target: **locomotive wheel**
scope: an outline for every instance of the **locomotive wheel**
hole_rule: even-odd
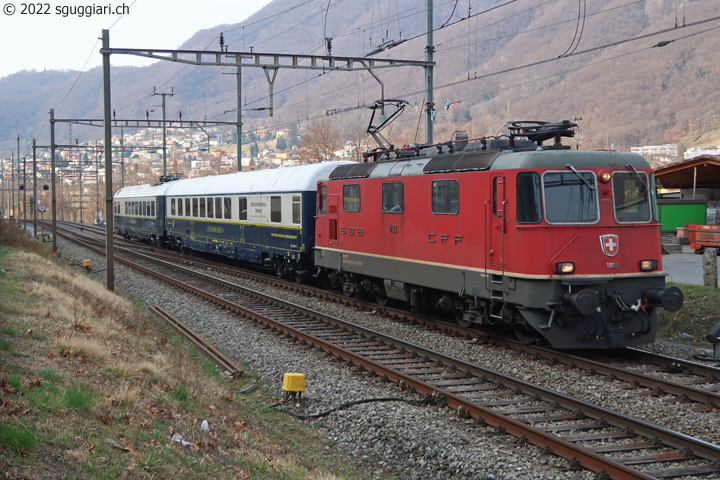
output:
[[[528,345],[534,344],[538,343],[539,339],[538,334],[532,328],[527,325],[523,324],[515,324],[513,327],[514,332],[518,340],[522,343]]]
[[[386,295],[384,291],[382,292],[376,291],[374,294],[375,300],[378,305],[383,306],[387,306],[390,300],[390,298]]]
[[[464,317],[464,313],[462,309],[458,308],[453,311],[453,312],[457,323],[460,327],[465,328],[469,327],[472,323],[470,320],[466,320]]]

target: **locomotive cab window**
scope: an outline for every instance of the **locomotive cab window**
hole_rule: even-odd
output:
[[[618,223],[645,223],[651,221],[651,211],[650,192],[647,186],[649,185],[647,175],[643,172],[625,172],[615,171],[612,177],[612,187],[615,218]]]
[[[542,220],[540,178],[536,172],[521,172],[517,175],[516,186],[516,215],[518,223],[538,223]]]
[[[383,183],[382,188],[382,211],[385,213],[402,213],[404,210],[404,191],[402,182],[393,182],[391,183]]]
[[[457,214],[459,210],[459,191],[458,182],[455,178],[448,180],[437,180],[432,182],[432,214]]]
[[[545,216],[548,223],[562,224],[581,223],[597,223],[599,219],[599,212],[597,196],[597,183],[592,172],[563,171],[561,172],[544,172],[543,177],[543,187],[545,211]]]
[[[360,212],[360,184],[349,184],[343,186],[343,210],[347,212]]]

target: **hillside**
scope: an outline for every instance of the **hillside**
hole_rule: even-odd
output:
[[[719,20],[705,21],[717,16],[715,0],[684,0],[677,11],[673,0],[613,1],[589,4],[578,22],[578,3],[571,0],[538,3],[471,0],[468,20],[468,3],[437,2],[434,12],[436,139],[441,141],[458,129],[468,129],[473,137],[496,132],[507,120],[558,120],[581,116],[580,135],[584,148],[628,148],[632,145],[677,142],[688,146],[713,140],[712,132],[720,130],[720,93],[718,89],[720,54]],[[218,49],[217,35],[222,31],[231,50],[326,55],[324,37],[333,37],[333,55],[363,56],[385,40],[411,39],[378,58],[422,59],[424,50],[424,12],[421,3],[408,0],[334,2],[326,12],[315,2],[274,1],[242,24],[227,24],[195,33],[181,48]],[[367,126],[368,111],[358,107],[380,98],[379,83],[368,74],[282,69],[275,82],[274,117],[267,116],[268,100],[268,85],[262,70],[246,68],[243,72],[244,130],[280,127],[299,121],[300,132],[313,118],[321,118],[329,109],[349,110],[329,118],[338,126],[347,129]],[[159,119],[157,100],[150,96],[155,85],[161,92],[174,87],[175,96],[168,99],[168,118],[212,119],[234,121],[236,104],[235,75],[216,67],[188,67],[167,61],[140,68],[112,68],[113,105],[119,118],[144,118],[148,109]],[[37,137],[40,144],[48,144],[47,111],[59,104],[79,75],[71,71],[22,72],[0,79],[0,152],[13,150],[17,131],[24,138]],[[81,75],[70,95],[55,112],[58,118],[101,117],[101,69],[93,69]],[[402,98],[417,106],[423,103],[423,71],[407,68],[376,72],[384,84],[386,98]],[[389,131],[395,144],[424,138],[419,106],[416,112],[407,112]],[[83,141],[101,138],[99,130],[72,132]],[[68,132],[64,125],[58,135],[64,139]]]

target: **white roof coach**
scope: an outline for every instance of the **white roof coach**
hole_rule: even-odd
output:
[[[167,183],[167,190],[163,193],[168,196],[203,195],[215,195],[250,192],[255,193],[290,192],[301,191],[313,191],[317,189],[317,181],[329,178],[329,174],[339,165],[355,163],[347,161],[339,161],[289,167],[281,167],[273,169],[242,172],[180,180]]]

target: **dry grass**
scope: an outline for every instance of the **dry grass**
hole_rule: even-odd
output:
[[[227,380],[194,355],[191,348],[129,301],[110,292],[83,272],[68,268],[33,241],[28,249],[14,235],[10,241],[0,245],[0,316],[4,333],[0,337],[10,348],[0,351],[0,377],[15,379],[16,388],[0,392],[0,428],[36,439],[27,449],[14,451],[0,446],[0,473],[10,478],[146,478],[311,479],[368,478],[327,453],[315,432],[266,408],[278,399],[267,396],[261,388],[246,398],[238,392],[258,379]],[[194,445],[186,448],[171,440],[176,433]],[[206,433],[199,428],[203,419],[210,421],[211,431]],[[48,472],[38,477],[32,472]]]

